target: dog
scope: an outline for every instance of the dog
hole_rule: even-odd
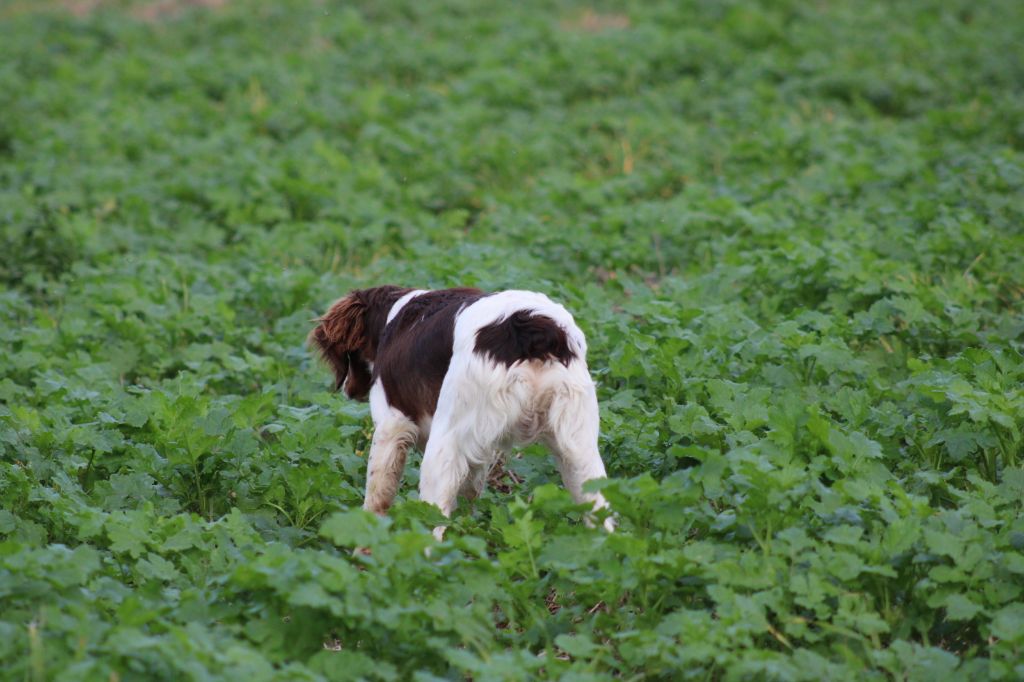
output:
[[[420,475],[420,499],[436,505],[445,516],[450,516],[460,495],[471,500],[482,494],[490,470],[512,446],[543,442],[553,453],[565,486],[577,503],[589,503],[594,510],[608,505],[601,493],[583,491],[584,482],[607,476],[598,448],[599,413],[595,388],[586,363],[586,340],[568,311],[541,293],[516,290],[488,293],[472,288],[421,290],[388,285],[353,291],[330,306],[309,335],[309,343],[335,373],[335,388],[355,400],[369,400],[374,429],[368,463],[364,508],[383,516],[395,498],[409,449],[414,443],[424,451]],[[609,516],[604,524],[609,531],[614,526]],[[434,529],[439,539],[445,529]]]

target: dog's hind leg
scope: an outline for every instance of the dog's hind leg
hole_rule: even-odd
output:
[[[577,503],[590,502],[594,509],[608,507],[605,498],[598,492],[583,492],[583,484],[588,480],[606,478],[606,471],[598,449],[599,414],[595,389],[584,367],[581,373],[578,368],[565,383],[555,388],[548,414],[548,431],[544,439],[554,455],[565,486]],[[604,524],[609,531],[613,529],[613,522],[609,517]]]
[[[489,401],[479,399],[480,393],[466,390],[457,373],[446,378],[425,450],[420,472],[420,499],[435,505],[448,517],[454,511],[459,493],[473,499],[481,493],[486,483],[486,478],[503,435],[507,431],[508,415]],[[440,527],[435,530],[435,535],[440,538],[445,528]]]
[[[458,434],[445,423],[440,424],[435,420],[430,437],[427,442],[420,470],[420,480],[419,491],[421,500],[436,505],[446,517],[450,516],[456,505],[456,499],[460,490],[468,483],[471,469],[459,450]],[[439,526],[434,529],[434,534],[439,541],[443,537],[445,526]]]
[[[496,446],[492,455],[481,464],[470,464],[469,472],[462,484],[459,491],[459,496],[468,500],[478,499],[482,494],[492,476],[502,473],[502,465],[507,455],[505,449]]]
[[[487,482],[488,468],[486,464],[482,466],[471,466],[466,477],[461,484],[459,491],[459,496],[468,500],[475,500],[482,494]]]

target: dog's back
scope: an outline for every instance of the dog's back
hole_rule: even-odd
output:
[[[420,425],[433,416],[454,356],[459,373],[475,363],[474,374],[494,374],[493,379],[520,374],[509,370],[523,363],[559,363],[564,367],[585,357],[585,340],[567,310],[536,292],[510,291],[488,294],[476,289],[460,288],[412,293],[396,302],[389,314],[373,370],[374,379],[380,378],[389,403]]]

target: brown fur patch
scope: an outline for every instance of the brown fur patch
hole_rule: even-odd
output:
[[[508,367],[523,360],[556,360],[566,366],[577,356],[569,347],[566,332],[553,320],[547,316],[537,315],[527,310],[521,310],[513,313],[503,320],[480,328],[476,336],[474,351]]]
[[[332,344],[343,346],[346,352],[361,349],[366,345],[365,319],[366,305],[359,295],[359,292],[354,292],[335,302],[320,320],[320,328]]]
[[[455,319],[461,309],[485,296],[481,290],[470,288],[457,288],[428,292],[412,298],[402,309],[385,331],[374,371],[381,378],[389,403],[415,421],[434,413],[442,383],[449,367],[452,355]]]

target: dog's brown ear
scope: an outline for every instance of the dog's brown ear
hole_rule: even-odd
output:
[[[319,324],[309,333],[308,342],[315,349],[334,372],[336,380],[336,390],[341,388],[349,371],[350,364],[349,353],[360,350],[366,343],[365,315],[367,306],[356,294],[349,294],[332,305],[326,314],[318,320]]]

